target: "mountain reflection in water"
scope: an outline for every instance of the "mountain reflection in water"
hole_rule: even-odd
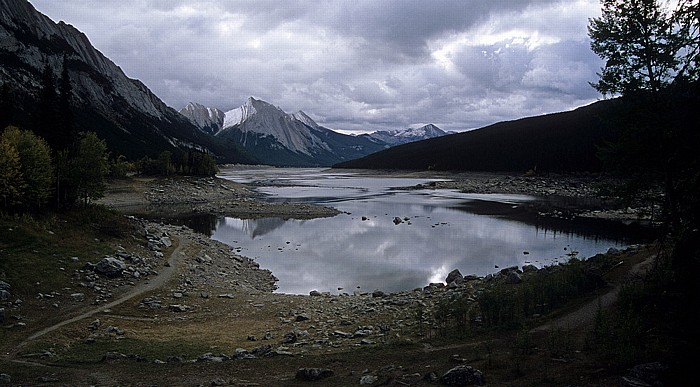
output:
[[[304,176],[293,175],[297,170],[275,170],[255,181],[270,200],[296,202],[315,202],[335,207],[344,213],[334,217],[309,220],[285,220],[278,218],[252,219],[221,218],[200,223],[210,225],[208,230],[200,229],[214,239],[228,244],[241,254],[253,258],[264,268],[270,269],[279,279],[279,292],[305,294],[312,290],[327,291],[333,293],[380,289],[386,292],[402,291],[424,286],[431,282],[443,282],[450,270],[459,269],[462,274],[486,275],[504,267],[531,263],[539,267],[565,261],[575,252],[581,257],[589,257],[613,247],[621,248],[647,239],[639,229],[614,222],[583,220],[542,219],[522,209],[537,198],[519,195],[470,195],[452,191],[406,190],[390,188],[417,184],[427,179],[395,180],[391,178],[358,177],[345,173],[339,177],[327,172],[304,170]],[[284,186],[269,185],[276,176],[284,176]],[[393,221],[397,217],[403,221],[398,224]]]

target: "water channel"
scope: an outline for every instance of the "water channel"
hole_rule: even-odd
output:
[[[622,248],[630,244],[641,242],[637,230],[621,224],[587,220],[553,221],[525,215],[519,209],[528,203],[542,198],[520,195],[466,194],[450,190],[418,190],[398,189],[431,182],[427,179],[370,176],[338,170],[258,168],[247,170],[222,170],[220,177],[255,186],[263,200],[294,203],[305,202],[334,207],[343,212],[335,217],[307,220],[217,218],[208,220],[210,237],[232,246],[239,254],[253,258],[264,268],[271,270],[278,279],[279,293],[307,294],[312,290],[334,293],[381,290],[387,292],[409,290],[435,282],[443,282],[450,270],[459,269],[462,274],[487,275],[505,267],[531,264],[540,267],[566,261],[572,257],[586,258],[612,248]]]

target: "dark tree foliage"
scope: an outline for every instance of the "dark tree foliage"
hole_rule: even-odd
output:
[[[216,161],[212,155],[208,153],[193,150],[185,151],[178,150],[174,154],[168,151],[162,152],[156,160],[146,157],[137,162],[136,168],[139,173],[143,175],[162,176],[169,176],[174,174],[196,176],[214,176],[218,171]]]
[[[621,94],[631,102],[627,113],[618,124],[624,129],[623,136],[604,150],[607,160],[621,170],[638,177],[637,181],[657,182],[664,187],[665,222],[670,242],[671,282],[665,286],[655,305],[668,305],[666,315],[670,322],[667,334],[678,344],[667,360],[670,364],[668,385],[690,385],[695,381],[694,362],[687,354],[700,344],[697,313],[687,313],[688,305],[697,305],[698,281],[694,275],[700,268],[700,249],[697,238],[700,221],[700,114],[700,86],[698,66],[700,34],[700,11],[697,0],[680,0],[675,9],[670,10],[662,6],[655,0],[603,0],[602,17],[591,20],[589,31],[592,41],[592,49],[606,62],[594,87],[604,94]]]
[[[58,108],[55,126],[59,134],[63,140],[60,146],[64,147],[68,146],[77,139],[74,126],[74,119],[71,106],[72,93],[73,93],[69,72],[69,63],[66,57],[64,57],[61,75],[58,85],[59,94],[57,104]]]
[[[62,150],[76,145],[77,138],[74,129],[74,124],[73,115],[71,107],[72,91],[68,69],[68,61],[64,58],[62,71],[60,77],[56,77],[54,70],[49,63],[46,63],[42,74],[42,82],[39,100],[38,109],[35,113],[37,117],[35,121],[35,132],[49,143],[54,150]]]
[[[629,101],[627,114],[623,114],[617,124],[624,131],[619,141],[612,143],[600,153],[618,170],[638,176],[638,181],[659,182],[664,188],[664,207],[668,226],[675,227],[686,221],[695,221],[686,210],[691,204],[688,200],[696,195],[699,191],[686,191],[697,188],[698,169],[697,158],[699,124],[697,114],[698,86],[699,18],[697,1],[680,1],[675,9],[668,9],[655,0],[602,0],[602,17],[591,19],[589,27],[592,50],[607,62],[599,74],[600,80],[592,85],[604,95],[623,95]]]

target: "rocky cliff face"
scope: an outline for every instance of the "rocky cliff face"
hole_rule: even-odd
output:
[[[382,149],[382,145],[366,138],[344,135],[319,125],[302,111],[290,114],[267,102],[250,97],[239,107],[223,113],[223,117],[219,114],[220,110],[206,107],[192,102],[180,112],[203,131],[215,133],[217,138],[230,140],[239,144],[263,163],[272,165],[289,166],[329,166],[335,163],[360,157]]]
[[[22,0],[0,0],[0,83],[7,94],[13,95],[9,107],[12,111],[10,123],[38,131],[41,135],[45,132],[63,130],[59,125],[50,129],[52,112],[47,110],[41,94],[46,95],[46,77],[49,73],[54,80],[55,93],[59,92],[58,85],[62,77],[68,76],[70,83],[70,95],[66,96],[73,118],[73,131],[91,130],[107,141],[108,147],[115,153],[120,153],[135,158],[177,148],[197,149],[214,152],[227,161],[234,161],[237,156],[234,150],[225,147],[199,130],[187,120],[160,100],[140,81],[128,78],[120,68],[92,46],[87,36],[65,22],[56,23],[36,10],[29,2]],[[52,133],[65,136],[70,133]]]

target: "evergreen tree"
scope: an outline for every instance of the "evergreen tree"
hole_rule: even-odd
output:
[[[71,106],[72,92],[72,87],[70,79],[68,61],[64,55],[61,76],[59,81],[58,88],[59,91],[57,105],[57,115],[56,128],[60,136],[61,142],[58,144],[59,150],[69,146],[75,139],[73,114]]]
[[[678,190],[692,185],[689,180],[698,179],[696,164],[699,131],[696,110],[689,101],[698,101],[698,4],[692,1],[680,1],[675,9],[668,9],[655,0],[602,0],[602,16],[591,20],[589,26],[592,50],[607,62],[599,74],[599,81],[591,85],[605,95],[624,95],[631,107],[620,123],[624,133],[619,141],[603,151],[610,163],[625,171],[635,171],[642,181],[659,181],[665,189],[664,206],[668,225],[677,225],[688,214],[679,198],[688,195]]]
[[[59,146],[66,140],[62,140],[56,131],[55,126],[58,114],[58,94],[56,88],[56,81],[54,71],[50,64],[46,62],[42,73],[41,82],[41,89],[39,99],[36,124],[35,133],[46,140],[55,149],[63,149],[63,146]]]

